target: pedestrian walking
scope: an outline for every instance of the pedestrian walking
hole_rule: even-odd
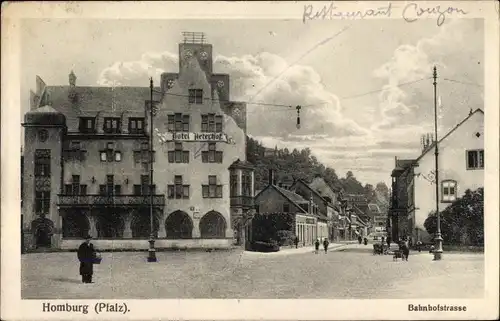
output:
[[[298,247],[299,240],[298,236],[295,236],[294,243],[296,247],[297,250]]]
[[[362,243],[362,239],[361,235],[358,235],[358,243],[361,244]]]
[[[366,246],[368,242],[368,240],[365,236],[364,241],[364,245]]]
[[[422,242],[421,241],[417,241],[417,245],[416,243],[417,247],[417,249],[419,253],[421,252]]]
[[[329,243],[328,239],[326,238],[324,238],[323,245],[325,253],[326,254],[328,249]]]
[[[389,236],[387,236],[387,240],[386,238],[388,248],[390,248],[391,241],[391,237]]]
[[[319,239],[320,238],[316,239],[315,244],[315,253],[318,254],[320,243]]]
[[[402,251],[402,259],[408,261],[409,252],[410,252],[409,246],[409,242],[406,238],[402,243],[401,249]]]
[[[87,236],[85,240],[79,247],[77,253],[78,260],[80,261],[80,267],[79,271],[82,278],[82,283],[93,283],[92,281],[93,271],[93,267],[94,261],[96,257],[96,252],[92,243],[90,243],[91,237]]]

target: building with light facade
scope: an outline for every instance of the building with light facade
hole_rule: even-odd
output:
[[[213,73],[212,45],[205,43],[204,34],[186,33],[183,42],[179,44],[179,73],[162,73],[160,86],[153,88],[153,104],[149,82],[142,87],[96,87],[78,86],[76,75],[71,71],[67,86],[47,86],[38,76],[36,92],[31,92],[31,109],[25,116],[23,125],[25,133],[22,213],[25,243],[28,248],[48,247],[74,250],[81,242],[81,238],[89,234],[94,238],[94,244],[101,249],[125,248],[144,249],[148,247],[147,239],[152,231],[158,248],[187,248],[194,247],[227,248],[242,237],[240,222],[253,209],[254,181],[252,168],[246,161],[246,104],[230,101],[230,75]],[[153,154],[150,153],[150,135],[151,123],[153,127]],[[154,106],[154,118],[150,119],[150,106]],[[153,181],[150,180],[151,166],[154,170]],[[151,192],[153,212],[151,221]]]
[[[424,223],[430,213],[436,210],[435,175],[435,165],[434,142],[425,136],[422,140],[422,153],[418,158],[408,160],[396,159],[396,166],[392,173],[392,200],[389,215],[389,230],[395,238],[411,236],[413,241],[432,242],[434,236],[427,233]],[[467,189],[474,190],[484,186],[484,113],[480,108],[470,112],[469,115],[441,138],[438,143],[439,185],[439,211],[441,212],[464,194]]]

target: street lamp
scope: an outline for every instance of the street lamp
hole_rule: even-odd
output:
[[[437,70],[434,65],[433,71],[434,99],[434,128],[435,142],[434,146],[435,152],[435,201],[437,221],[437,227],[435,239],[436,244],[434,252],[434,260],[441,260],[443,251],[442,246],[442,240],[440,219],[439,204],[439,186],[438,153],[439,155],[438,148],[437,123]]]
[[[154,210],[153,205],[153,197],[154,199],[153,192],[153,80],[151,76],[150,81],[150,105],[149,103],[150,111],[150,135],[149,154],[150,176],[150,186],[149,190],[150,198],[150,234],[148,254],[147,262],[157,262],[155,250],[155,240],[153,218],[153,214]]]

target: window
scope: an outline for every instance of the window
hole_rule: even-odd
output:
[[[186,114],[177,113],[172,115],[168,115],[167,130],[171,132],[189,132],[190,119],[190,115]]]
[[[216,151],[216,143],[208,143],[208,151],[203,151],[202,154],[202,162],[205,163],[222,163],[223,157],[223,152],[221,151]]]
[[[35,194],[35,213],[39,214],[43,213],[45,214],[49,213],[50,205],[50,191],[36,191]]]
[[[80,191],[80,176],[78,175],[73,175],[72,178],[72,195],[78,195]]]
[[[80,117],[79,124],[79,131],[83,133],[95,133],[95,118],[91,117]]]
[[[290,211],[290,204],[288,203],[284,203],[283,206],[283,212],[285,213],[289,213]]]
[[[252,178],[251,173],[245,172],[242,175],[242,195],[245,196],[252,196]]]
[[[455,201],[457,198],[457,182],[453,180],[444,180],[441,182],[442,188],[442,197],[441,201],[445,203]]]
[[[217,178],[215,175],[211,175],[209,176],[208,177],[208,185],[202,185],[202,194],[203,198],[222,198],[222,185],[217,185]]]
[[[114,176],[112,175],[107,175],[106,178],[106,194],[109,195],[113,195],[114,189]]]
[[[175,142],[175,144],[174,151],[168,151],[168,162],[171,163],[189,163],[189,151],[184,151],[183,148],[182,143],[178,142]]]
[[[141,175],[141,184],[139,185],[134,185],[134,194],[137,195],[150,195],[150,180],[149,175]],[[156,187],[153,183],[152,188],[152,194],[156,194]]]
[[[145,143],[141,143],[141,149],[133,152],[134,162],[136,164],[141,163],[146,164],[150,163],[149,154],[150,156],[149,145],[146,141]],[[155,151],[153,151],[151,155],[152,155],[152,157],[151,161],[155,163]]]
[[[168,198],[171,199],[189,199],[189,185],[184,185],[183,182],[182,176],[176,175],[174,178],[174,184],[172,185],[168,185]]]
[[[466,152],[467,154],[467,169],[471,170],[478,169],[484,169],[484,150],[471,150]]]
[[[35,152],[35,166],[34,168],[35,172],[35,176],[43,176],[45,177],[50,176],[51,172],[50,162],[51,160],[50,150],[46,149],[37,149]]]
[[[143,134],[144,132],[144,124],[145,122],[144,118],[129,118],[129,125],[128,130],[130,134]]]
[[[105,133],[119,133],[120,131],[120,118],[116,117],[106,117],[108,118],[104,118],[104,124],[103,129]]]
[[[80,150],[81,149],[81,145],[79,141],[72,141],[70,145],[70,149],[74,151]]]
[[[105,161],[111,162],[115,161],[120,162],[122,158],[121,152],[119,151],[114,151],[114,143],[109,141],[106,145],[106,149],[100,151],[100,161],[103,162],[107,162]]]
[[[115,195],[121,195],[121,185],[115,185],[114,194]]]
[[[203,90],[201,89],[189,89],[189,103],[202,104],[203,102]]]
[[[230,195],[231,197],[238,196],[238,176],[236,175],[230,175]]]
[[[201,130],[203,132],[222,132],[223,130],[223,117],[219,115],[211,114],[204,114],[206,115],[202,115]]]

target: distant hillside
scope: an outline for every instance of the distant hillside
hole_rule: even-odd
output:
[[[247,136],[247,160],[255,165],[255,185],[257,190],[263,189],[268,183],[268,169],[274,169],[278,180],[293,177],[297,179],[302,179],[310,183],[317,174],[321,175],[329,185],[335,188],[343,189],[347,194],[364,194],[370,202],[377,200],[377,203],[384,204],[384,197],[387,195],[385,202],[388,203],[388,187],[383,183],[378,184],[375,190],[371,184],[364,185],[355,178],[354,174],[349,170],[344,178],[339,178],[334,169],[325,166],[319,162],[315,156],[311,155],[310,149],[306,148],[301,150],[295,149],[291,151],[286,148],[282,149],[275,147],[274,151],[265,147],[259,142]]]

